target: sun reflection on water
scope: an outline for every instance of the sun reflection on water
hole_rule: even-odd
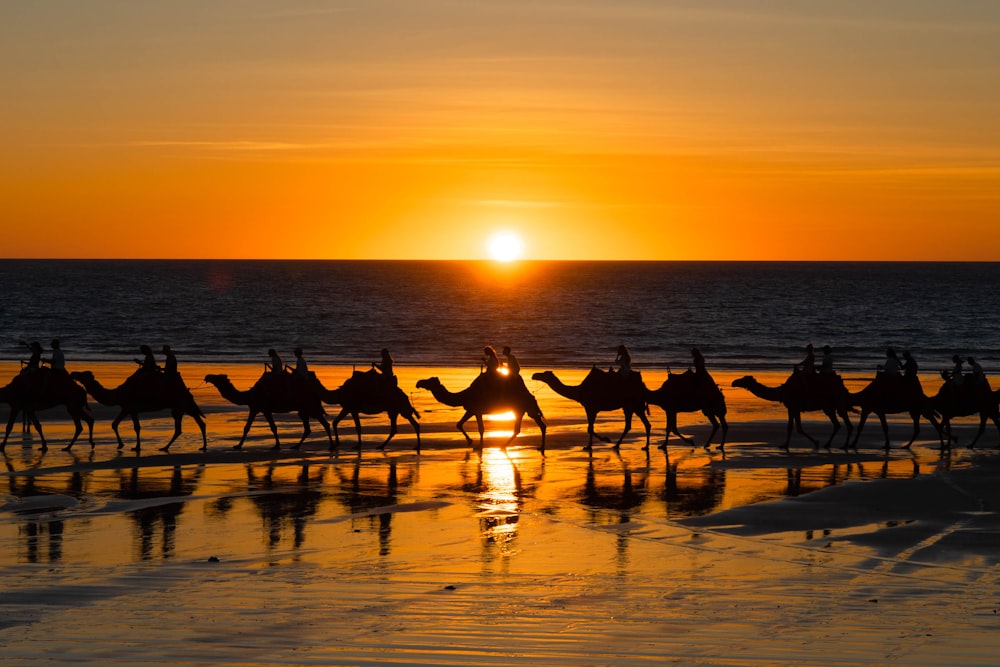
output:
[[[520,476],[514,461],[501,449],[488,449],[483,452],[481,460],[481,472],[482,484],[478,499],[480,511],[482,535],[487,546],[495,548],[500,556],[509,556],[514,552],[512,543],[516,535],[519,516],[521,495]]]

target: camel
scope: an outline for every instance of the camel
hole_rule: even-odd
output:
[[[918,377],[906,377],[896,374],[885,374],[880,372],[871,383],[858,392],[849,394],[849,401],[851,405],[859,407],[861,412],[853,443],[855,449],[868,416],[873,413],[879,417],[885,440],[884,450],[889,451],[890,443],[886,414],[909,413],[913,423],[913,430],[910,440],[901,448],[909,449],[919,433],[919,421],[922,416],[929,421],[938,433],[942,448],[944,448],[943,430],[937,420],[933,402],[923,391]]]
[[[694,444],[693,440],[679,433],[677,422],[678,412],[693,412],[700,411],[712,423],[712,430],[704,445],[704,450],[709,450],[711,442],[721,425],[722,437],[718,449],[723,452],[728,431],[728,424],[725,417],[727,410],[724,396],[712,377],[706,372],[699,373],[689,370],[683,373],[670,373],[659,389],[647,391],[646,397],[648,403],[661,407],[666,415],[666,438],[660,448],[666,450],[671,431],[688,444]]]
[[[132,451],[141,451],[140,421],[138,416],[142,413],[169,410],[174,420],[174,435],[160,451],[167,451],[182,432],[182,420],[185,415],[191,416],[199,427],[203,441],[202,451],[207,450],[207,439],[204,415],[179,375],[144,371],[136,372],[115,389],[104,388],[91,371],[77,371],[69,375],[81,384],[92,397],[102,405],[120,407],[119,413],[111,424],[118,443],[117,450],[125,447],[119,431],[119,425],[126,416],[131,417],[136,438],[136,444]]]
[[[580,385],[567,385],[560,381],[552,371],[544,371],[533,374],[532,378],[546,384],[558,394],[579,403],[584,407],[587,419],[589,440],[585,449],[591,450],[594,437],[604,442],[610,442],[609,438],[595,433],[594,424],[597,414],[604,411],[623,410],[625,421],[625,428],[613,448],[618,449],[631,428],[633,414],[637,415],[645,427],[646,439],[645,450],[649,448],[651,427],[647,416],[646,387],[643,385],[640,372],[634,371],[625,376],[613,371],[603,371],[594,366]]]
[[[365,372],[356,371],[337,389],[332,390],[326,389],[318,379],[316,380],[321,400],[328,404],[336,404],[342,407],[341,411],[332,421],[334,437],[339,445],[338,423],[348,414],[352,415],[358,439],[357,449],[361,448],[361,433],[360,414],[376,414],[387,412],[390,422],[390,432],[385,441],[376,448],[382,451],[397,432],[397,416],[402,415],[410,422],[414,429],[417,439],[417,452],[420,452],[420,437],[419,412],[413,408],[407,395],[395,384],[396,376],[386,376],[373,369]]]
[[[238,450],[242,448],[253,422],[258,414],[263,414],[274,437],[275,443],[273,449],[280,449],[280,441],[273,417],[274,413],[297,413],[303,424],[303,433],[299,441],[292,449],[298,449],[311,433],[309,418],[316,419],[322,425],[329,439],[331,451],[337,448],[332,435],[330,425],[320,398],[310,382],[294,377],[293,374],[265,372],[250,389],[243,391],[236,389],[226,374],[210,374],[205,377],[206,382],[215,386],[223,398],[235,404],[248,406],[249,412],[239,443],[233,447]]]
[[[460,392],[452,392],[446,389],[437,377],[422,379],[416,383],[416,387],[429,390],[437,401],[452,407],[461,407],[466,411],[456,425],[471,446],[474,442],[463,427],[471,416],[475,416],[479,434],[479,450],[484,446],[484,415],[511,411],[516,415],[512,435],[501,447],[505,447],[515,439],[520,432],[522,420],[526,412],[535,422],[541,431],[541,440],[540,451],[544,452],[547,427],[543,415],[535,397],[530,393],[519,375],[505,376],[495,371],[487,371],[474,379],[470,386]]]
[[[949,445],[956,440],[951,434],[951,418],[975,415],[979,416],[979,428],[974,438],[969,444],[970,449],[975,448],[975,444],[985,431],[987,419],[993,420],[1000,434],[1000,391],[993,391],[985,377],[980,380],[969,374],[965,375],[964,380],[958,387],[951,381],[948,372],[942,372],[945,382],[931,401],[934,408],[941,418],[940,424],[946,436],[945,442]]]
[[[839,375],[822,373],[807,375],[802,371],[794,371],[784,383],[777,387],[769,387],[760,383],[752,376],[744,376],[733,381],[732,385],[748,390],[754,395],[765,400],[780,403],[786,408],[788,416],[786,438],[782,446],[785,451],[789,451],[793,427],[801,435],[813,443],[814,451],[819,449],[819,441],[804,431],[801,420],[801,412],[821,411],[827,416],[833,426],[833,430],[824,446],[828,450],[841,427],[840,420],[846,425],[847,434],[844,449],[849,447],[853,428],[848,415],[850,408],[848,400],[848,391]]]
[[[46,451],[48,447],[41,425],[35,412],[59,405],[65,405],[75,426],[74,435],[67,446],[62,449],[69,452],[83,431],[82,422],[86,422],[88,426],[88,439],[92,449],[94,448],[93,431],[94,420],[90,413],[86,391],[73,382],[67,374],[43,367],[35,371],[19,374],[7,385],[0,389],[0,402],[9,404],[11,409],[3,440],[0,444],[0,452],[4,450],[16,419],[23,412],[30,423],[34,425],[42,444],[41,450]]]

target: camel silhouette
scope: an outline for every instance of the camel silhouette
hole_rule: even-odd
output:
[[[385,441],[376,448],[382,451],[397,433],[397,417],[402,414],[413,426],[417,439],[417,452],[420,452],[420,437],[419,412],[414,409],[406,393],[393,383],[394,376],[386,376],[374,369],[365,372],[355,371],[339,388],[331,390],[324,387],[317,377],[316,382],[320,398],[324,403],[340,405],[342,409],[332,422],[333,432],[339,446],[338,424],[348,414],[352,415],[358,439],[357,449],[361,448],[362,437],[361,433],[360,414],[376,414],[387,412],[390,422],[390,432]]]
[[[718,449],[723,452],[728,429],[726,418],[727,409],[724,396],[712,377],[706,372],[697,373],[689,370],[682,373],[668,373],[668,377],[657,390],[647,390],[646,400],[650,404],[656,405],[664,410],[666,417],[666,438],[660,448],[666,450],[671,431],[686,443],[694,444],[694,440],[683,435],[678,431],[677,416],[680,412],[701,412],[712,423],[712,430],[704,445],[704,449],[710,449],[710,444],[721,425],[722,437]]]
[[[919,434],[919,421],[922,416],[928,420],[938,433],[942,448],[944,448],[943,430],[938,422],[932,400],[925,394],[917,377],[908,378],[895,374],[880,373],[871,383],[858,392],[849,394],[849,403],[860,408],[861,413],[852,446],[857,450],[857,444],[869,414],[875,414],[879,417],[885,441],[884,448],[887,452],[891,448],[886,418],[886,414],[908,413],[913,423],[913,431],[910,439],[902,448],[908,450]]]
[[[819,441],[804,431],[801,420],[801,412],[821,411],[827,416],[833,426],[833,430],[824,446],[828,450],[841,427],[840,420],[844,423],[847,433],[844,449],[848,448],[851,442],[852,425],[848,415],[850,408],[848,392],[840,375],[821,373],[807,376],[801,371],[794,371],[784,383],[776,388],[764,385],[751,376],[744,376],[733,381],[732,385],[748,390],[754,395],[765,400],[780,403],[786,408],[788,416],[786,438],[782,446],[786,453],[789,449],[793,429],[812,443],[815,450],[819,449]]]
[[[625,428],[614,447],[619,448],[622,442],[631,429],[633,415],[637,415],[645,427],[646,441],[645,449],[649,448],[651,427],[647,416],[648,408],[646,398],[647,388],[643,385],[640,373],[636,371],[623,375],[613,371],[604,371],[594,366],[580,385],[566,385],[551,371],[544,371],[533,374],[532,379],[545,383],[559,395],[579,403],[584,407],[587,419],[589,439],[585,449],[591,449],[594,437],[604,442],[610,442],[609,438],[595,433],[594,424],[598,413],[604,411],[623,410],[625,421]]]
[[[205,376],[205,382],[214,385],[224,399],[234,404],[248,406],[249,412],[239,443],[233,449],[241,449],[257,414],[263,414],[274,437],[275,443],[273,449],[280,449],[280,442],[273,413],[297,413],[303,424],[303,434],[293,449],[298,449],[311,433],[310,418],[318,420],[328,436],[331,451],[337,448],[332,436],[331,429],[320,398],[309,380],[298,378],[288,373],[277,373],[265,372],[249,390],[237,390],[226,374],[210,374]]]
[[[962,384],[958,387],[951,381],[947,372],[942,372],[945,382],[931,400],[931,404],[940,417],[940,425],[944,432],[946,445],[958,440],[951,435],[951,420],[956,417],[979,415],[979,429],[969,445],[970,449],[975,448],[975,444],[985,432],[987,419],[992,420],[1000,433],[1000,391],[993,391],[985,377],[979,382],[970,374],[966,375]]]
[[[93,432],[94,420],[90,413],[86,391],[73,382],[65,373],[55,372],[43,367],[33,372],[20,374],[14,377],[10,383],[0,389],[0,403],[8,403],[11,409],[3,440],[0,444],[0,451],[4,451],[10,434],[17,417],[23,413],[39,434],[42,443],[41,450],[46,451],[48,447],[41,424],[35,412],[60,405],[66,406],[75,428],[74,435],[63,451],[70,451],[82,432],[82,421],[88,424],[88,439],[92,448],[94,447]]]
[[[141,413],[169,410],[174,420],[174,434],[161,451],[167,451],[182,432],[182,420],[185,415],[192,417],[200,429],[203,441],[202,452],[207,449],[206,427],[203,414],[180,376],[176,374],[169,375],[157,372],[137,372],[124,381],[121,385],[114,389],[104,388],[91,371],[77,371],[69,375],[81,384],[92,397],[102,405],[120,407],[119,413],[111,424],[118,443],[117,449],[121,450],[124,446],[118,426],[125,417],[131,417],[136,438],[135,452],[141,450],[140,422],[138,417]]]
[[[451,392],[445,388],[438,377],[422,379],[416,383],[416,387],[429,390],[436,400],[448,406],[464,408],[465,412],[456,425],[471,446],[474,442],[463,426],[471,416],[476,418],[479,435],[479,450],[484,446],[484,415],[512,411],[515,416],[513,433],[503,446],[510,444],[520,432],[523,417],[527,413],[535,422],[541,431],[541,444],[539,449],[544,452],[547,427],[542,413],[534,396],[530,393],[519,375],[506,377],[495,371],[488,371],[477,376],[467,388],[458,392]]]

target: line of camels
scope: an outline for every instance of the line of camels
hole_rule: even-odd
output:
[[[787,433],[782,447],[787,453],[794,430],[819,449],[820,441],[802,430],[802,412],[822,411],[834,427],[824,445],[827,450],[843,427],[847,431],[843,450],[856,449],[863,428],[870,415],[876,415],[881,423],[886,451],[891,448],[886,415],[906,413],[911,417],[914,431],[903,448],[909,448],[919,435],[921,417],[934,426],[943,449],[952,445],[951,420],[957,417],[979,415],[979,430],[968,446],[973,448],[991,419],[1000,431],[1000,391],[993,392],[985,378],[968,375],[959,383],[946,380],[934,396],[925,394],[918,378],[880,373],[862,390],[850,393],[839,374],[794,371],[781,386],[769,387],[746,375],[731,383],[764,400],[780,403],[787,411]],[[93,421],[87,395],[102,405],[118,407],[112,426],[120,450],[124,445],[118,425],[130,417],[135,434],[135,451],[141,448],[140,414],[170,410],[175,428],[172,438],[161,450],[166,452],[181,434],[183,417],[190,416],[200,428],[203,452],[208,447],[205,416],[178,372],[138,371],[116,388],[105,388],[90,371],[59,372],[43,367],[19,374],[0,390],[0,403],[10,404],[10,413],[0,451],[5,448],[15,420],[21,414],[39,435],[43,451],[48,447],[36,412],[61,405],[66,407],[76,429],[65,451],[71,450],[87,423],[90,447],[94,448]],[[394,377],[373,370],[355,371],[338,389],[327,389],[313,372],[304,377],[288,372],[265,372],[248,390],[237,389],[225,374],[207,374],[203,380],[217,389],[222,398],[249,411],[237,449],[242,448],[256,417],[263,415],[273,435],[276,449],[281,446],[273,414],[296,413],[304,425],[296,449],[311,435],[310,420],[316,420],[324,429],[331,451],[340,447],[338,424],[349,414],[353,419],[360,451],[362,440],[360,414],[387,414],[391,426],[387,437],[377,448],[384,449],[397,433],[397,420],[400,415],[412,424],[420,452],[420,416]],[[694,441],[678,431],[678,414],[700,411],[713,426],[703,446],[707,451],[721,429],[718,450],[724,451],[728,428],[724,395],[710,374],[704,370],[670,373],[659,389],[647,389],[638,370],[624,373],[593,367],[579,385],[566,385],[550,370],[534,373],[531,378],[550,387],[557,394],[582,405],[587,419],[588,451],[596,438],[607,443],[611,439],[594,431],[598,413],[622,410],[625,428],[612,447],[619,448],[637,416],[645,428],[645,451],[650,447],[649,405],[659,406],[666,415],[665,451],[671,434],[694,446]],[[517,437],[526,414],[539,426],[543,453],[547,426],[539,405],[519,374],[505,375],[497,371],[485,371],[459,392],[448,391],[437,377],[418,380],[416,388],[428,390],[437,402],[465,410],[456,426],[471,447],[484,447],[484,415],[512,412],[515,418],[512,432],[504,447]],[[476,443],[464,426],[475,416],[479,437]],[[340,412],[329,420],[324,405],[340,405]],[[849,418],[851,411],[860,414],[856,427]]]

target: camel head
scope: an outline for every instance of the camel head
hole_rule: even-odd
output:
[[[82,382],[89,381],[93,381],[95,377],[92,371],[86,370],[84,371],[74,371],[70,373],[71,378]]]
[[[555,380],[555,374],[551,370],[547,370],[534,373],[531,377],[534,380],[543,382],[547,384]]]
[[[747,389],[757,382],[756,381],[753,376],[748,375],[736,379],[732,381],[732,386]]]
[[[442,386],[440,379],[435,376],[429,378],[418,380],[415,385],[417,388],[426,389],[432,391]]]
[[[205,376],[204,381],[217,387],[221,384],[229,384],[230,382],[228,376],[225,374],[209,374]]]

